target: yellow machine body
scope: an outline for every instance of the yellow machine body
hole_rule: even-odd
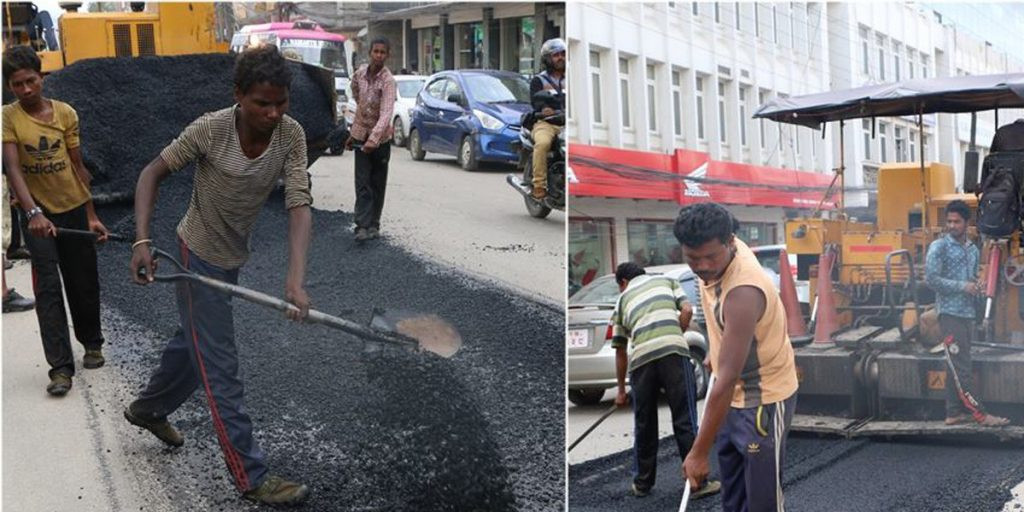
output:
[[[154,12],[132,12],[66,13],[61,15],[58,23],[62,50],[40,52],[44,73],[54,71],[83,59],[110,57],[134,57],[150,55],[161,55],[166,56],[205,53],[226,53],[229,48],[229,40],[219,41],[216,32],[216,11],[213,3],[190,2],[163,2],[154,4]]]

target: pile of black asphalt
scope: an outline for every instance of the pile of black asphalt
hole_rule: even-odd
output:
[[[318,310],[367,322],[373,308],[434,313],[451,322],[462,335],[464,346],[452,359],[363,343],[360,339],[321,325],[288,323],[281,313],[235,299],[235,329],[248,409],[272,472],[308,484],[313,492],[308,510],[556,510],[564,504],[564,313],[429,262],[384,239],[359,245],[352,240],[350,214],[314,210],[314,233],[309,258],[306,287]],[[119,400],[125,406],[149,378],[163,347],[178,325],[172,284],[157,283],[144,287],[129,283],[127,244],[110,243],[99,249],[103,305],[131,328],[112,322],[105,326],[110,360],[126,378]],[[187,442],[181,449],[160,451],[159,441],[125,423],[125,438],[135,446],[151,446],[144,471],[152,475],[161,490],[151,499],[173,510],[194,510],[212,505],[224,510],[246,509],[230,481],[214,433],[201,388],[170,420],[183,431]],[[274,192],[254,228],[251,257],[241,271],[240,285],[283,297],[287,263],[287,215],[280,192]],[[151,233],[157,246],[177,254],[174,230],[189,201],[191,170],[170,176],[161,189]],[[108,227],[131,236],[133,223],[128,206],[113,205],[99,210]],[[153,332],[153,336],[138,336],[140,328]]]
[[[998,511],[1013,498],[1010,490],[1024,480],[1024,449],[993,444],[978,444],[945,440],[891,441],[864,439],[846,439],[790,435],[782,476],[786,509],[792,511],[949,511]],[[681,462],[673,439],[665,438],[659,446],[657,483],[649,496],[638,498],[627,495],[631,480],[632,452],[626,451],[569,466],[569,508],[574,511],[654,511],[677,510],[682,496]],[[690,502],[687,511],[722,511],[720,494]],[[719,473],[716,458],[712,456],[712,478],[718,478]]]
[[[223,109],[234,104],[233,75],[235,56],[227,54],[203,54],[168,57],[106,58],[80,61],[46,77],[44,84],[44,95],[69,103],[79,115],[83,159],[93,175],[92,190],[97,198],[131,198],[139,172],[189,124],[205,113]],[[331,115],[335,108],[314,67],[293,62],[289,114],[303,126],[310,146],[316,141],[324,140],[334,127]],[[310,165],[321,152],[309,150]]]

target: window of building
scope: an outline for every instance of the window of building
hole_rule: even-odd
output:
[[[749,246],[773,245],[777,243],[777,225],[773,223],[749,222],[739,222],[739,228],[735,234]]]
[[[613,220],[604,218],[591,218],[587,219],[570,217],[568,224],[568,261],[569,287],[573,290],[587,284],[596,278],[613,272],[615,263],[614,256]]]
[[[482,23],[467,23],[455,25],[458,57],[458,69],[471,69],[483,67],[483,48],[484,44],[483,37],[484,32]]]
[[[747,87],[740,87],[739,90],[739,119],[738,119],[740,131],[740,137],[741,145],[745,147],[747,146],[747,141],[746,126],[747,122],[746,111],[746,107]]]
[[[671,85],[673,105],[674,134],[678,137],[683,136],[682,119],[682,79],[680,70],[673,70],[671,74]]]
[[[629,128],[632,126],[631,119],[631,114],[629,100],[629,59],[620,56],[619,61],[619,80],[621,100],[621,104],[622,124],[624,128]]]
[[[907,47],[907,63],[908,75],[909,79],[915,79],[915,65],[916,67],[915,58],[916,50],[912,49],[914,48]]]
[[[897,162],[908,162],[906,141],[904,138],[904,129],[899,126],[894,126],[895,157]]]
[[[717,24],[721,22],[721,15],[720,2],[715,2],[713,5],[714,20]]]
[[[864,147],[864,160],[872,160],[871,147],[872,143],[871,132],[871,121],[867,119],[863,119],[862,122],[863,131]]]
[[[894,75],[894,79],[897,81],[901,80],[901,65],[902,45],[894,41],[893,46],[893,55]]]
[[[764,118],[758,119],[759,125],[759,133],[760,145],[761,149],[765,149],[767,144],[766,123]],[[759,106],[763,106],[767,100],[767,91],[761,90],[758,94],[758,98]]]
[[[914,130],[910,130],[909,135],[909,161],[917,161],[918,156],[917,151],[917,147],[918,133]]]
[[[864,75],[870,75],[870,66],[869,33],[866,27],[861,26],[859,30],[861,42],[862,56],[862,71]]]
[[[886,67],[885,42],[886,44],[885,38],[881,36],[876,36],[876,40],[878,59],[878,71],[879,75],[878,78],[883,81],[886,80],[886,75],[885,71]]]
[[[771,7],[772,11],[772,25],[773,41],[775,44],[779,44],[778,25],[777,6],[773,3]]]
[[[595,124],[603,124],[602,104],[601,85],[601,70],[600,53],[596,51],[590,51],[589,60],[589,71],[591,79],[593,106],[592,104],[593,120]]]
[[[726,113],[726,85],[724,81],[718,81],[718,110],[719,128],[720,142],[727,143],[727,133],[726,128],[727,124]]]
[[[794,152],[798,160],[801,152],[800,145],[800,136],[801,134],[797,125],[792,125],[792,134],[794,145]],[[799,166],[799,164],[796,165]]]
[[[691,3],[692,9],[692,13],[694,17],[699,16],[699,12],[700,4],[697,2],[693,2]]]
[[[925,79],[929,77],[929,68],[930,60],[928,55],[921,53],[921,77]]]
[[[741,3],[737,2],[733,2],[734,8],[735,27],[737,31],[742,30],[741,19],[742,18],[740,8]]]
[[[656,100],[656,70],[654,64],[648,64],[646,68],[647,101],[648,105],[648,127],[650,132],[657,132],[658,128],[658,120]]]
[[[528,16],[519,19],[519,72],[522,74],[531,74],[535,68],[534,53],[536,45],[535,38],[536,31],[535,24],[535,18],[532,16]]]
[[[758,3],[753,3],[753,10],[754,19],[755,37],[761,37],[760,16],[760,7]]]
[[[695,96],[696,100],[696,113],[698,137],[701,140],[705,140],[704,119],[704,95],[703,91],[704,77],[696,77],[696,84]]]
[[[652,266],[684,263],[684,257],[680,246],[673,233],[674,221],[667,220],[627,219],[627,241],[630,260],[644,267]]]
[[[879,123],[878,128],[879,142],[879,146],[880,162],[888,162],[887,153],[887,123]]]
[[[790,48],[797,49],[796,33],[797,31],[796,8],[794,2],[789,2],[789,14],[788,18],[790,31]]]

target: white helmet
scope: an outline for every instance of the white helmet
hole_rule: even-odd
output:
[[[542,58],[557,53],[562,53],[566,52],[566,42],[560,38],[553,38],[555,39],[550,39],[544,42],[541,49],[541,54]]]

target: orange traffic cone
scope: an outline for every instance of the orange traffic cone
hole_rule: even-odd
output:
[[[815,325],[814,344],[827,344],[832,343],[831,335],[838,329],[837,313],[835,309],[835,302],[833,297],[831,275],[837,254],[833,246],[829,246],[820,259],[818,266],[817,291],[817,316]]]
[[[791,266],[790,266],[787,253],[784,249],[780,251],[779,269],[780,279],[780,295],[786,314],[788,335],[791,339],[797,337],[802,337],[807,335],[807,330],[803,319]]]

